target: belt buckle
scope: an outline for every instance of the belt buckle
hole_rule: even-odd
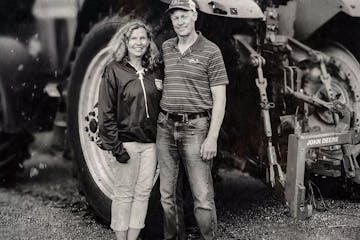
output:
[[[181,122],[188,122],[188,114],[186,113],[179,113],[176,115],[181,116],[182,120],[181,118]]]

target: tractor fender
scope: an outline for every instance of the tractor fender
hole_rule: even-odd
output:
[[[360,1],[356,0],[297,0],[297,15],[295,23],[295,34],[296,38],[302,40],[306,39],[313,33],[317,30],[332,18],[339,13],[342,12],[352,17],[360,17]]]
[[[252,0],[244,0],[240,1],[228,0],[219,0],[215,1],[203,0],[193,0],[196,4],[198,9],[202,12],[207,14],[221,16],[226,17],[248,19],[261,19],[265,17],[260,7]],[[161,0],[161,1],[169,4],[172,0]]]
[[[26,47],[19,41],[10,37],[0,37],[0,105],[0,109],[2,113],[0,117],[0,131],[8,132],[10,133],[19,131],[22,127],[22,121],[25,115],[23,109],[27,109],[27,107],[30,103],[26,101],[23,94],[31,95],[31,91],[26,91],[30,85],[28,77],[33,73],[31,68],[32,62],[32,58],[29,54]]]
[[[343,12],[353,17],[360,17],[360,1],[356,0],[334,0],[330,1],[328,0],[330,6],[332,6],[335,8],[340,8],[342,12]]]

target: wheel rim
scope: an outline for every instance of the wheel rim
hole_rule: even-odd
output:
[[[84,130],[88,123],[85,118],[94,107],[98,100],[98,95],[101,77],[103,71],[107,63],[108,63],[112,60],[111,47],[107,46],[95,55],[87,68],[80,91],[78,117],[78,128],[81,146],[84,158],[87,166],[92,177],[96,184],[107,197],[112,198],[114,182],[114,177],[111,170],[109,158],[112,157],[110,153],[102,150],[97,146],[95,142],[90,141],[88,136]]]
[[[335,126],[334,123],[333,115],[330,111],[326,110],[322,110],[315,108],[313,113],[309,117],[309,127],[313,129],[313,130],[317,129],[317,131],[325,132],[329,131],[333,131]],[[336,96],[338,101],[349,106],[352,111],[354,102],[349,91],[348,87],[341,83],[341,80],[334,76],[332,76],[332,88]],[[326,90],[323,84],[320,85],[316,83],[314,84],[319,86],[317,87],[309,87],[312,91],[306,93],[309,95],[313,95],[323,100],[328,101],[326,98]],[[349,125],[341,124],[341,130],[345,130],[349,128]],[[335,116],[337,119],[338,117],[336,114]]]
[[[332,83],[332,87],[334,94],[338,96],[337,100],[344,104],[350,104],[351,107],[353,103],[354,102],[350,102],[350,99],[348,91],[343,87],[338,82],[333,79]],[[316,113],[322,122],[329,125],[335,125],[334,121],[333,116],[330,111],[317,111]],[[327,100],[326,95],[326,90],[324,85],[322,85],[319,90],[315,93],[315,96],[323,100]]]

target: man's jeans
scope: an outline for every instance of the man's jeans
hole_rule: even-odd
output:
[[[179,177],[179,165],[181,160],[188,178],[194,201],[194,214],[201,232],[201,239],[215,239],[217,224],[213,185],[211,171],[211,161],[203,161],[200,156],[200,148],[207,135],[209,125],[209,121],[207,117],[190,120],[186,122],[175,122],[162,113],[160,113],[158,118],[157,139],[157,148],[158,160],[160,168],[160,183],[161,201],[164,212],[164,238],[168,240],[171,239],[185,239],[183,218],[182,199],[177,199],[177,188]]]
[[[112,200],[111,217],[111,228],[116,231],[126,231],[129,227],[131,228],[140,229],[144,227],[144,224],[148,207],[148,203],[153,184],[157,164],[156,155],[156,147],[154,143],[123,142],[123,145],[130,156],[128,163],[118,163],[113,157],[110,159],[112,163],[112,169],[115,179],[115,183],[114,196]]]

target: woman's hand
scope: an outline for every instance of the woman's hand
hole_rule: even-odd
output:
[[[117,162],[122,163],[127,163],[130,158],[130,157],[126,150],[124,150],[126,149],[122,150],[120,154],[114,154],[115,159],[116,157]]]

